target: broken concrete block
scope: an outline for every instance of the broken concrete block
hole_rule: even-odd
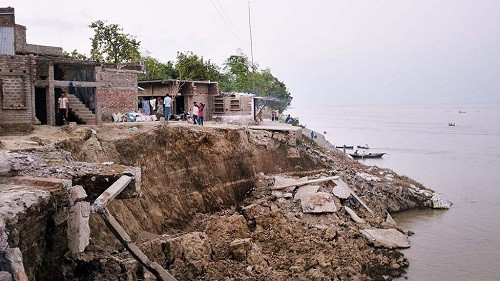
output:
[[[356,214],[354,210],[353,210],[349,207],[348,206],[344,206],[344,208],[354,222],[359,223],[364,223],[365,221]]]
[[[397,224],[389,213],[387,211],[386,223],[394,227],[397,225]]]
[[[246,238],[244,239],[237,239],[233,240],[230,244],[231,253],[233,258],[236,260],[241,261],[246,260],[248,251],[252,248],[251,239],[252,238]]]
[[[69,194],[68,198],[71,205],[75,204],[78,201],[80,201],[86,198],[87,196],[87,195],[83,187],[79,185],[78,185],[71,187],[69,190]]]
[[[294,199],[299,199],[306,193],[315,193],[319,190],[319,186],[310,185],[300,186],[296,193],[294,197]]]
[[[10,163],[7,159],[1,159],[0,162],[0,176],[6,175],[12,168],[11,164]]]
[[[80,253],[84,251],[86,246],[88,246],[90,237],[89,217],[90,215],[90,202],[78,202],[71,207],[69,212],[67,232],[68,242],[68,247],[71,253],[75,254]]]
[[[20,281],[27,281],[28,279],[24,269],[22,254],[19,248],[8,248],[5,252],[5,259],[7,262],[7,266],[8,266],[13,278],[13,280]]]
[[[449,209],[451,206],[451,202],[445,199],[443,196],[436,193],[435,192],[432,196],[431,200],[432,202],[432,208],[435,209]]]
[[[336,185],[333,189],[333,194],[338,198],[343,199],[347,199],[351,194],[351,190],[347,185],[346,183],[339,179],[333,181]]]
[[[391,248],[389,249],[398,248],[410,248],[410,242],[407,236],[402,233],[396,229],[392,228],[393,229],[363,229],[359,232],[367,239],[369,243],[374,245],[376,247]]]
[[[318,192],[316,193],[305,193],[301,198],[301,203],[302,209],[304,213],[329,213],[338,211],[335,204],[333,195],[323,192]]]
[[[0,281],[12,281],[12,275],[8,272],[4,271],[0,271]]]

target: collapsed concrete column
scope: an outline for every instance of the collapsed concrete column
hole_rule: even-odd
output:
[[[82,186],[73,186],[69,192],[69,201],[71,205],[68,216],[67,227],[68,246],[71,253],[76,254],[83,252],[89,243],[90,237],[89,216],[90,218],[90,203],[83,200],[88,196]]]

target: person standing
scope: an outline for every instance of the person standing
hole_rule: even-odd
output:
[[[194,104],[193,107],[192,112],[193,124],[195,124],[196,126],[199,112],[199,108],[196,102],[192,103]]]
[[[158,108],[157,106],[157,111],[156,115],[158,119],[163,116],[164,116],[164,112],[163,99],[159,97],[157,99]]]
[[[172,99],[171,98],[169,95],[166,95],[165,99],[164,97],[164,116],[168,124],[170,117],[170,111]]]
[[[198,125],[204,126],[202,125],[204,125],[204,110],[205,104],[201,103],[200,104],[198,108]]]
[[[58,113],[60,122],[65,125],[67,124],[68,114],[68,110],[69,102],[66,94],[63,90],[58,100],[58,104],[57,113]]]

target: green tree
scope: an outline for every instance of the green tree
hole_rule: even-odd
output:
[[[89,58],[84,54],[80,53],[75,49],[71,52],[69,52],[63,51],[63,56],[64,58],[68,58],[82,60],[89,60]]]
[[[191,52],[183,53],[178,51],[177,56],[177,60],[175,66],[179,79],[194,80],[209,80],[218,81],[221,75],[219,68],[216,64],[213,64],[210,60],[206,60],[202,57],[200,57],[195,54]]]
[[[140,80],[152,80],[171,79],[175,79],[179,77],[177,70],[176,70],[172,61],[168,61],[167,63],[162,63],[157,59],[150,56],[146,56],[141,59],[145,62],[146,68],[146,74],[141,74],[139,77]]]
[[[133,36],[129,34],[123,33],[123,29],[117,24],[107,24],[107,21],[98,20],[93,22],[88,26],[94,30],[94,36],[91,40],[91,59],[103,62],[115,64],[125,62],[134,62],[139,61],[141,57],[139,52],[140,42]]]
[[[221,88],[222,91],[226,91],[249,92],[250,80],[252,72],[250,63],[247,56],[241,52],[237,55],[232,55],[228,58],[224,64],[224,73],[227,79],[222,83]]]
[[[220,85],[221,91],[228,92],[234,91],[237,92],[251,92],[268,98],[268,105],[281,111],[285,110],[291,103],[292,97],[285,84],[273,76],[270,69],[259,70],[257,65],[252,65],[247,56],[240,51],[237,55],[233,55],[228,58],[224,64],[224,71],[221,76]]]

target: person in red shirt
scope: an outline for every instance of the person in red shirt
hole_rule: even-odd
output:
[[[201,103],[200,102],[198,113],[198,125],[199,125],[203,126],[204,124],[204,110],[205,104]]]

